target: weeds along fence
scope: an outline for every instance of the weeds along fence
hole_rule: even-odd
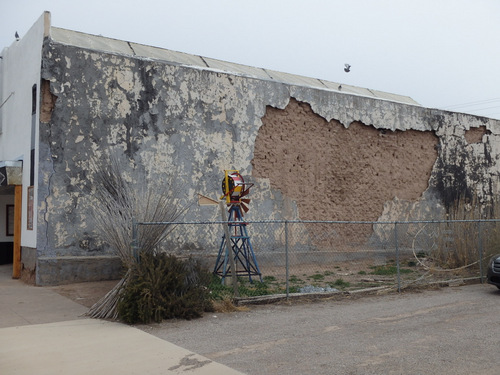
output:
[[[373,288],[403,289],[434,284],[448,284],[466,280],[484,281],[488,262],[492,255],[500,252],[500,220],[477,220],[381,222],[311,221],[246,221],[246,229],[261,278],[240,273],[236,262],[238,293],[242,296],[250,296],[272,294],[313,293],[345,291]],[[139,245],[141,236],[147,236],[147,227],[158,225],[169,225],[173,228],[162,244],[161,250],[178,256],[196,258],[211,271],[215,271],[216,261],[228,251],[224,245],[222,238],[229,223],[222,221],[208,222],[176,222],[134,223],[133,245],[136,255],[140,250]],[[231,292],[229,276],[222,280]],[[229,226],[229,230],[234,232],[236,228]]]

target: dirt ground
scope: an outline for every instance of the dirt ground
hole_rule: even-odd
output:
[[[378,275],[370,274],[370,270],[369,263],[361,262],[352,262],[348,264],[339,263],[333,268],[319,265],[303,266],[296,269],[293,268],[289,271],[292,276],[290,282],[291,287],[301,287],[307,285],[321,286],[324,287],[329,285],[344,291],[369,288],[373,288],[377,289],[378,287],[396,285],[396,275]],[[119,280],[112,280],[108,281],[88,282],[48,287],[59,294],[72,300],[77,303],[89,308],[94,304],[116,285]],[[286,282],[281,268],[277,269],[269,268],[262,272],[265,275],[275,276],[275,280],[274,284],[283,286]],[[422,274],[417,268],[413,268],[415,272],[409,275],[403,274],[402,277],[404,281],[409,281],[416,278]],[[435,281],[440,280],[442,275],[430,275],[424,280],[424,284],[430,281]],[[471,275],[457,275],[446,273],[444,279],[458,279]],[[351,287],[346,287],[334,285],[336,280],[341,280],[346,282]],[[362,275],[360,271],[366,271]],[[305,269],[307,273],[303,273]]]
[[[59,294],[72,300],[84,306],[89,308],[101,298],[116,285],[119,280],[113,280],[109,281],[88,282],[48,287]]]

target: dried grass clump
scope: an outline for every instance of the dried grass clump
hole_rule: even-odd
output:
[[[449,211],[448,218],[450,222],[441,223],[439,229],[439,236],[436,248],[432,251],[431,256],[438,266],[444,269],[460,271],[471,271],[478,270],[480,259],[488,259],[490,255],[496,252],[500,244],[500,222],[479,222],[479,220],[489,220],[499,218],[499,206],[497,202],[493,201],[486,204],[481,204],[475,195],[471,201],[462,197],[456,201]]]
[[[239,312],[244,311],[248,311],[249,309],[248,307],[244,306],[238,306],[234,305],[232,298],[232,297],[228,296],[224,296],[222,299],[214,300],[212,302],[213,309],[215,312],[222,313]]]

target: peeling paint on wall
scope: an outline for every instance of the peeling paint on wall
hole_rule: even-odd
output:
[[[40,256],[71,255],[83,256],[112,254],[112,250],[97,241],[91,213],[93,176],[89,168],[89,160],[117,156],[123,166],[123,178],[138,188],[147,181],[175,181],[183,190],[182,203],[195,202],[198,192],[213,197],[220,195],[220,181],[224,169],[237,169],[255,184],[252,193],[252,207],[247,219],[316,219],[367,220],[407,218],[410,211],[413,219],[443,216],[443,208],[463,193],[476,192],[483,200],[499,193],[500,121],[364,97],[184,66],[156,60],[88,50],[47,40],[44,46],[42,66],[42,95],[48,103],[40,126],[39,217],[38,251]],[[179,240],[186,249],[203,249],[205,245],[194,229],[188,229]],[[184,219],[190,221],[217,219],[217,214],[193,205]]]
[[[487,130],[485,126],[482,126],[477,128],[473,128],[466,130],[464,135],[466,140],[468,144],[478,143],[482,142],[484,134],[485,135],[490,135],[491,131]]]

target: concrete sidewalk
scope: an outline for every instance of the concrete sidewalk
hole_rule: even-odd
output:
[[[130,326],[118,323],[86,318],[81,317],[88,309],[64,297],[47,288],[30,286],[18,280],[11,280],[11,266],[1,265],[0,270],[0,375],[47,374],[184,374],[242,374],[236,371]]]

